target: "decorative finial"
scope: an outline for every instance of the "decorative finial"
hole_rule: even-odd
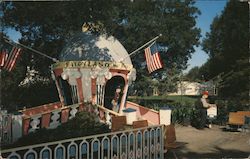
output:
[[[87,32],[89,29],[89,25],[85,22],[82,26],[82,32]]]

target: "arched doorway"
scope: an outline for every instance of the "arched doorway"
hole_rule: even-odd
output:
[[[114,107],[118,107],[114,111],[118,112],[119,110],[118,108],[121,101],[123,95],[123,91],[125,84],[124,78],[120,76],[115,76],[106,82],[105,90],[104,101],[104,107],[109,109],[112,110],[113,110]],[[116,91],[119,89],[120,89],[120,93]]]
[[[62,95],[64,99],[64,104],[67,105],[72,105],[73,103],[72,99],[71,90],[70,86],[67,80],[63,80],[60,75],[57,79],[59,83],[60,88],[62,93]]]

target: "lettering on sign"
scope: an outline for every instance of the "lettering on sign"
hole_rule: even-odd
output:
[[[129,70],[133,68],[133,66],[128,64],[114,62],[100,61],[67,61],[65,62],[59,62],[54,64],[53,67],[54,69],[59,68],[94,68],[98,67],[103,68],[118,69],[122,69]]]

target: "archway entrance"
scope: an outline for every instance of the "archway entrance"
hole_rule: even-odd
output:
[[[119,105],[120,105],[123,94],[123,91],[125,83],[124,78],[120,76],[115,76],[111,78],[111,79],[107,81],[105,88],[104,103],[104,107],[117,112],[119,111]],[[120,88],[120,92],[119,90]]]
[[[61,76],[57,78],[57,79],[59,83],[60,88],[62,93],[62,95],[64,99],[64,104],[67,105],[72,105],[73,103],[72,99],[71,90],[70,86],[67,80],[63,80],[61,77]]]

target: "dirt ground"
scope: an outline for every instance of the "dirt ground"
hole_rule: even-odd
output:
[[[207,128],[201,130],[191,127],[176,125],[175,128],[177,141],[181,146],[175,149],[170,150],[166,153],[165,158],[191,159],[196,158],[250,158],[250,132],[239,132],[225,131],[225,127],[218,126],[214,124],[211,129]]]

